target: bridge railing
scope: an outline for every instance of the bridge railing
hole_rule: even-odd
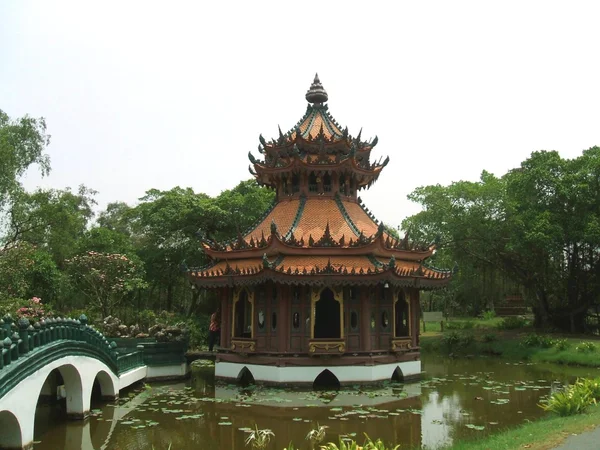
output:
[[[82,314],[79,319],[63,318],[51,318],[43,319],[31,325],[28,319],[22,318],[15,322],[11,316],[7,314],[0,322],[0,371],[12,363],[36,350],[55,342],[62,340],[71,340],[84,342],[102,351],[117,368],[119,373],[144,365],[143,353],[139,351],[119,356],[116,351],[116,343],[108,341],[104,335],[89,325],[87,317]]]

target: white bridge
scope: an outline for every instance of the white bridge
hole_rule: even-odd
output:
[[[68,418],[84,420],[89,416],[93,389],[99,390],[103,399],[116,399],[121,390],[141,380],[184,377],[187,373],[188,368],[182,354],[173,356],[172,349],[167,348],[167,359],[161,359],[159,353],[153,350],[150,342],[119,354],[114,343],[109,343],[103,335],[87,325],[87,319],[83,315],[79,320],[63,319],[43,321],[32,328],[27,320],[21,320],[16,328],[9,316],[0,321],[0,449],[28,449],[33,447],[34,437],[34,419],[39,401],[62,399],[66,401],[66,410]]]

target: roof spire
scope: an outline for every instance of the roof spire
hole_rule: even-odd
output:
[[[308,102],[316,104],[320,104],[326,102],[328,99],[328,95],[326,91],[323,87],[319,79],[318,74],[315,74],[314,80],[306,94],[305,97]]]

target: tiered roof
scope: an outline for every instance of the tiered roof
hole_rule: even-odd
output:
[[[265,159],[260,161],[249,155],[253,165],[250,169],[260,183],[277,189],[277,199],[272,207],[257,224],[230,242],[215,242],[206,240],[201,244],[212,261],[207,267],[190,270],[191,279],[199,286],[206,287],[258,284],[268,280],[291,284],[373,284],[387,282],[393,285],[412,286],[431,289],[445,286],[451,277],[451,272],[428,267],[423,263],[434,251],[434,244],[411,242],[406,234],[401,240],[393,236],[366,208],[356,193],[357,189],[370,187],[390,158],[381,163],[370,164],[370,154],[378,139],[362,142],[360,132],[355,139],[333,119],[324,103],[328,97],[317,76],[305,97],[310,103],[306,113],[293,129],[268,142],[261,136],[259,150]],[[320,190],[308,185],[309,176],[326,175],[334,180],[328,189]],[[294,178],[297,187],[288,189],[286,183],[291,183]]]

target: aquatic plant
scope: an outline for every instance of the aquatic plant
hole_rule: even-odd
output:
[[[317,428],[313,429],[307,433],[306,438],[311,444],[311,447],[314,448],[314,445],[319,444],[324,440],[327,428],[330,427],[322,425],[320,427],[317,422]]]
[[[276,435],[269,429],[259,429],[257,424],[255,424],[255,429],[251,431],[246,439],[245,444],[246,446],[251,445],[252,448],[258,450],[263,450],[267,447],[270,442],[271,438]]]
[[[365,434],[365,442],[361,447],[357,442],[353,440],[345,440],[340,437],[339,444],[331,442],[325,445],[320,447],[323,450],[396,450],[400,449],[400,445],[392,446],[387,446],[380,438],[375,441],[371,440],[367,434]]]
[[[540,405],[543,409],[557,414],[560,416],[568,416],[583,413],[588,407],[597,403],[600,399],[600,378],[594,379],[578,379],[575,384],[551,395],[545,402]]]

